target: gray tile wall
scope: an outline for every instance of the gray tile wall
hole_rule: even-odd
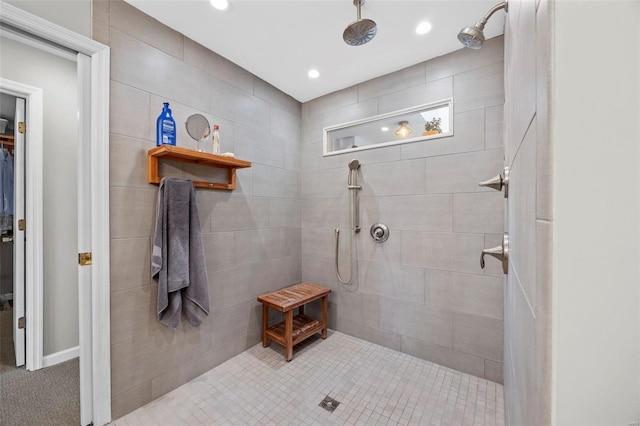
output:
[[[120,0],[93,2],[93,37],[111,47],[110,185],[111,195],[111,303],[112,415],[114,419],[179,386],[259,342],[261,313],[255,296],[301,281],[301,257],[300,148],[301,104],[241,68],[163,25]],[[253,162],[253,168],[238,170],[238,189],[234,192],[198,190],[197,194],[210,288],[211,312],[206,321],[197,329],[185,323],[175,331],[159,323],[156,317],[157,288],[150,275],[151,237],[154,229],[157,187],[147,183],[147,151],[155,146],[155,121],[161,110],[163,101],[169,101],[178,127],[178,145],[195,149],[182,124],[191,113],[202,113],[213,124],[220,124],[223,151],[234,151],[238,157]],[[162,162],[161,175],[207,178],[219,178],[220,171]]]
[[[494,381],[502,382],[503,348],[503,276],[498,261],[487,260],[487,270],[480,269],[479,258],[482,248],[498,245],[504,225],[504,202],[503,195],[476,185],[500,172],[504,164],[503,137],[503,38],[488,40],[482,51],[461,50],[357,85],[302,104],[302,279],[331,287],[329,314],[331,328]],[[322,156],[322,127],[434,101],[445,97],[454,97],[455,136],[439,139],[327,157]],[[341,227],[341,247],[348,246],[347,164],[352,157],[360,160],[363,189],[360,194],[362,232],[355,238],[356,262],[354,284],[346,286],[336,282],[334,263],[334,228]],[[375,244],[369,235],[369,226],[378,221],[386,223],[391,231],[389,240],[383,244]],[[341,272],[348,275],[348,255],[345,249],[341,254]]]
[[[505,148],[506,164],[511,166],[510,189],[507,211],[511,258],[505,294],[505,409],[507,424],[518,425],[528,424],[535,425],[551,424],[551,301],[553,212],[551,203],[552,175],[552,150],[549,132],[549,111],[550,35],[551,9],[548,0],[538,1],[517,0],[509,2],[505,40]]]

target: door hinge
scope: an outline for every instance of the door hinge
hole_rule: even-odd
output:
[[[80,266],[84,266],[91,265],[92,263],[92,253],[90,252],[87,252],[83,253],[79,253],[78,256],[78,261]]]
[[[25,231],[26,229],[26,223],[25,219],[22,219],[18,220],[18,229],[21,231]]]
[[[25,134],[26,130],[26,126],[25,122],[22,122],[22,121],[18,123],[18,129],[19,133],[24,134]]]
[[[21,329],[25,329],[26,326],[26,322],[25,317],[20,317],[18,320],[18,328]]]

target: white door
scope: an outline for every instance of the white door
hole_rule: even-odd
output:
[[[13,226],[14,234],[14,251],[13,255],[14,269],[13,287],[14,301],[14,307],[13,336],[16,362],[16,366],[21,366],[25,364],[25,249],[25,230],[20,230],[19,221],[25,218],[24,203],[25,198],[24,194],[25,136],[21,131],[21,123],[25,123],[25,100],[17,97],[16,102],[14,141],[14,222]]]

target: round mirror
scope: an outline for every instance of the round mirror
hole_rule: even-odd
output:
[[[210,134],[210,125],[206,117],[200,114],[194,114],[189,116],[185,124],[187,132],[193,139],[199,142],[207,138]]]

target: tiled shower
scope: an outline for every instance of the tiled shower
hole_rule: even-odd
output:
[[[502,384],[504,365],[504,278],[499,262],[488,258],[486,270],[480,269],[480,251],[500,244],[506,220],[503,194],[479,187],[477,183],[497,175],[505,165],[503,118],[512,119],[505,107],[505,51],[503,36],[489,40],[480,51],[460,50],[336,92],[302,104],[234,64],[118,0],[93,2],[93,37],[111,47],[111,279],[112,418],[117,418],[155,399],[251,347],[260,341],[260,315],[255,296],[304,280],[331,287],[329,326],[334,330]],[[212,313],[199,329],[183,326],[175,331],[160,326],[154,316],[156,290],[149,271],[156,189],[146,182],[146,151],[155,145],[153,123],[163,101],[170,101],[177,123],[193,113],[201,113],[221,128],[222,148],[254,163],[251,168],[238,171],[238,189],[232,192],[197,191],[210,283]],[[322,157],[322,128],[327,126],[453,97],[454,137]],[[338,286],[333,270],[334,228],[348,226],[347,163],[354,157],[360,161],[362,233],[356,237],[355,283]],[[162,176],[202,177],[211,171],[162,163]],[[392,234],[385,244],[376,244],[367,234],[373,222],[384,222]],[[192,148],[196,146],[179,125],[178,144]],[[517,378],[518,386],[531,387]],[[341,264],[349,259],[342,253]]]
[[[329,328],[481,377],[502,383],[503,355],[503,276],[497,261],[480,270],[480,250],[500,241],[504,218],[502,195],[476,185],[499,172],[503,163],[503,39],[493,39],[480,51],[461,50],[334,93],[302,105],[246,71],[161,24],[119,0],[94,2],[94,38],[111,46],[111,200],[112,410],[114,419],[153,400],[259,342],[260,318],[256,295],[306,280],[331,287]],[[222,149],[254,162],[251,168],[238,171],[238,190],[231,192],[199,190],[197,194],[210,281],[212,314],[198,329],[183,325],[176,331],[161,326],[155,318],[156,289],[149,272],[156,188],[146,182],[146,151],[154,146],[154,120],[163,101],[169,101],[177,123],[196,111],[221,127]],[[454,99],[454,137],[322,158],[322,127],[446,98]],[[347,223],[347,162],[354,156],[361,162],[361,208],[363,230],[379,220],[388,224],[392,235],[385,244],[377,244],[364,232],[357,237],[356,278],[352,286],[337,286],[333,266],[333,229]],[[191,177],[210,173],[202,169],[163,164],[160,175]],[[194,143],[181,128],[177,143],[191,148]]]

